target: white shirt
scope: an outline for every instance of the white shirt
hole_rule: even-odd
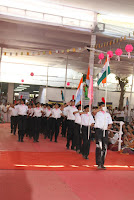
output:
[[[32,116],[33,114],[33,108],[28,108],[28,112],[29,116]]]
[[[61,115],[62,111],[58,108],[59,109],[54,108],[53,110],[52,108],[52,114],[53,118],[58,119],[56,118],[61,118]]]
[[[44,114],[43,117],[45,117],[46,111],[47,108],[44,108],[43,106],[42,110]]]
[[[118,117],[124,117],[125,116],[124,111],[121,111]]]
[[[107,113],[100,111],[96,114],[95,119],[95,128],[99,128],[103,130],[107,130],[109,124],[113,124],[112,119],[110,114],[106,112]]]
[[[38,107],[34,108],[34,116],[37,117],[41,117],[42,115],[42,108],[41,107]]]
[[[111,138],[109,139],[112,145],[113,144],[114,144],[118,141],[119,135],[117,132],[116,134],[114,134],[113,138]]]
[[[73,113],[78,110],[77,109],[75,106],[69,106],[63,109],[65,110],[63,111],[67,112],[67,119],[70,120],[75,120],[75,115]]]
[[[46,108],[46,117],[49,117],[52,112],[51,113],[51,109]]]
[[[67,111],[65,111],[65,107],[62,112],[64,116],[67,116]]]
[[[16,106],[16,107],[18,111],[18,115],[27,115],[28,108],[29,107],[24,104],[20,104]]]
[[[79,113],[76,113],[75,116],[75,123],[82,125],[81,124],[81,117]],[[78,109],[77,110],[78,112]]]
[[[95,122],[91,113],[89,112],[86,114],[82,114],[81,117],[81,124],[84,126],[88,126],[94,123],[95,123]]]
[[[18,116],[18,111],[16,107],[12,108],[11,106],[9,109],[11,112],[11,116]]]

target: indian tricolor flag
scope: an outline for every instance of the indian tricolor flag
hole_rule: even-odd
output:
[[[88,66],[88,70],[86,78],[86,83],[89,87],[90,79],[90,66]]]
[[[79,102],[81,101],[82,94],[83,90],[83,75],[78,86],[76,94],[76,98],[75,105]]]
[[[106,59],[105,63],[102,69],[101,73],[99,73],[99,78],[97,82],[98,86],[102,81],[102,83],[106,83],[106,75],[107,77],[110,73],[110,68],[108,59]]]

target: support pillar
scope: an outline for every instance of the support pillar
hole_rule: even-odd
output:
[[[7,98],[7,102],[12,103],[13,103],[14,91],[14,83],[8,83],[8,89]]]

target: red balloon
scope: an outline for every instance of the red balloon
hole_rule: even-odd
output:
[[[24,80],[24,79],[22,79],[21,81],[23,84]]]
[[[32,71],[30,75],[33,76],[34,76],[34,73]]]
[[[71,85],[70,84],[70,82],[67,82],[67,86]]]

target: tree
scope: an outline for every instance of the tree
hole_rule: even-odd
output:
[[[121,92],[120,96],[119,105],[119,109],[123,109],[123,105],[125,92],[126,90],[126,86],[128,83],[128,78],[127,77],[123,78],[121,78],[118,76],[116,76],[116,80],[118,80]]]

